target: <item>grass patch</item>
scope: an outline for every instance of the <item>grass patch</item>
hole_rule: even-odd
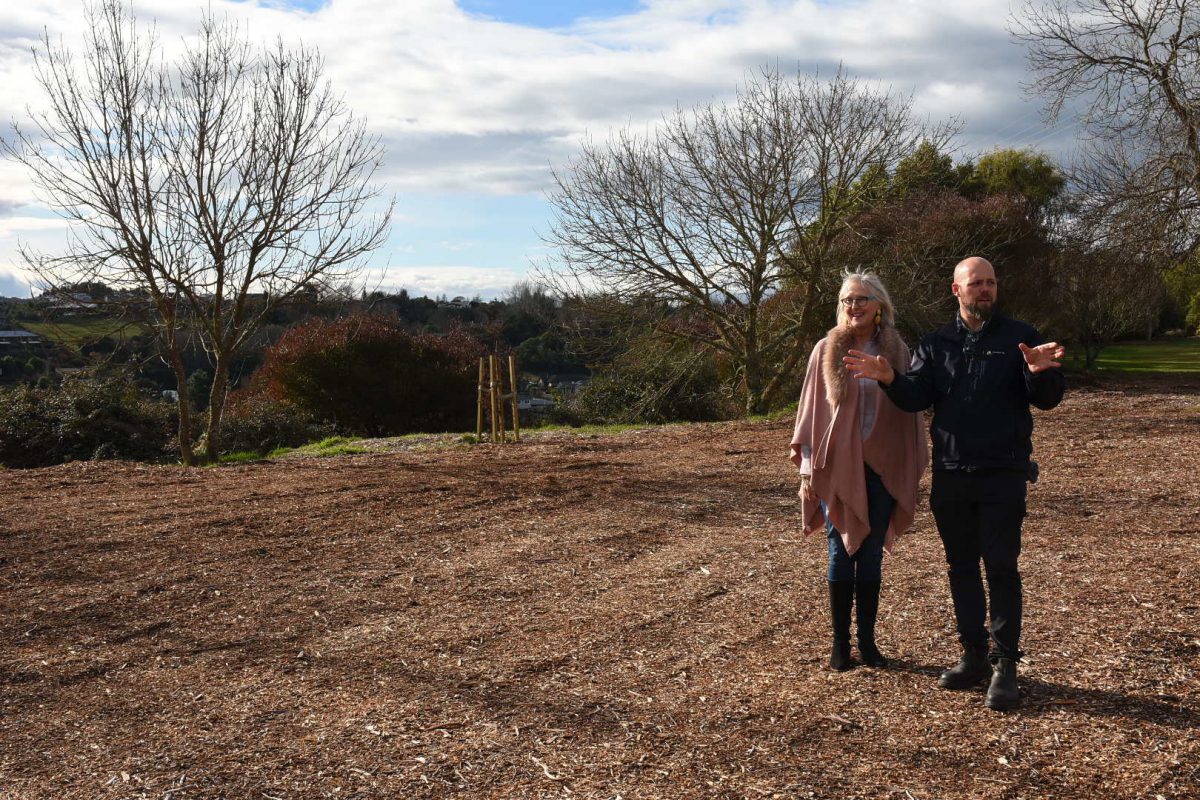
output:
[[[270,454],[272,458],[291,452],[309,456],[322,457],[329,457],[341,455],[365,454],[371,451],[359,446],[355,446],[351,443],[356,440],[344,437],[328,437],[319,441],[296,448],[280,448]]]
[[[343,437],[328,437],[319,441],[298,447],[279,447],[266,454],[255,451],[242,451],[221,456],[220,464],[233,464],[275,459],[295,453],[306,456],[327,457],[342,455],[352,455],[370,453],[367,449],[350,444],[356,440]]]
[[[775,422],[787,419],[794,419],[797,409],[797,402],[793,402],[785,406],[765,413],[749,415],[746,419],[752,422]]]
[[[662,425],[646,423],[616,423],[612,424],[588,424],[576,428],[568,426],[564,427],[563,430],[586,435],[609,435],[650,428],[662,427]]]
[[[414,441],[428,438],[453,436],[458,435],[452,432],[417,432],[415,433],[403,434],[384,438],[394,441]],[[462,436],[469,436],[474,439],[474,434],[462,434]]]
[[[613,435],[635,430],[641,430],[660,427],[671,424],[687,424],[685,423],[665,423],[661,424],[643,423],[616,423],[612,424],[588,424],[580,426],[573,426],[565,424],[558,424],[534,427],[522,427],[522,435],[546,432],[564,432],[583,435]],[[512,437],[511,430],[508,435]]]
[[[231,464],[244,463],[262,460],[266,457],[257,451],[241,451],[220,456],[220,464]]]
[[[373,440],[374,447],[366,447],[356,443],[365,441],[361,438],[331,437],[299,447],[280,447],[266,454],[251,451],[234,453],[221,457],[221,464],[280,459],[293,454],[314,457],[384,453],[399,449],[436,450],[465,448],[488,442],[491,436],[486,432],[482,440],[476,438],[473,432],[461,433],[413,433]],[[643,423],[593,424],[578,426],[561,424],[521,428],[522,440],[534,438],[543,433],[564,433],[581,436],[612,436],[634,431],[701,423],[671,422],[658,424]],[[762,419],[788,417],[795,414],[794,407],[764,415]],[[417,447],[388,448],[388,443],[399,443],[417,441]],[[507,432],[507,442],[514,442],[512,431]],[[428,446],[420,446],[427,440]]]
[[[107,336],[118,341],[122,341],[147,332],[143,325],[108,317],[98,317],[46,322],[20,322],[21,327],[37,334],[41,337],[77,351],[85,344],[93,343]]]
[[[1106,372],[1200,374],[1200,337],[1176,339],[1163,339],[1146,342],[1125,342],[1113,344],[1101,351],[1096,364],[1098,370]],[[1082,368],[1082,357],[1077,353],[1071,353],[1068,362],[1073,368]]]

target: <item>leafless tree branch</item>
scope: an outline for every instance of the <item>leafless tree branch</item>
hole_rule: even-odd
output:
[[[34,130],[17,129],[2,145],[6,154],[27,166],[44,203],[74,223],[65,253],[50,256],[25,250],[26,260],[48,287],[94,280],[116,288],[147,312],[166,357],[175,369],[179,393],[180,447],[185,464],[193,459],[192,423],[181,351],[184,337],[195,336],[208,351],[214,364],[205,458],[215,460],[232,361],[275,308],[298,294],[353,279],[366,255],[384,243],[392,208],[368,219],[363,214],[380,191],[371,183],[383,156],[382,146],[349,111],[324,78],[324,64],[317,51],[277,44],[262,51],[249,45],[229,22],[204,18],[196,41],[175,64],[164,63],[154,31],[140,33],[131,10],[120,0],[103,0],[88,10],[91,22],[83,50],[78,54],[46,35],[36,54],[38,79],[47,99],[46,109],[32,113]]]
[[[853,187],[870,168],[891,168],[926,139],[942,146],[955,131],[952,125],[929,126],[914,118],[910,98],[873,88],[839,70],[830,80],[765,70],[744,84],[733,101],[673,111],[654,132],[640,134],[625,129],[604,143],[587,142],[573,163],[556,173],[551,200],[557,216],[547,240],[562,257],[557,270],[543,269],[543,279],[572,296],[603,294],[610,310],[612,297],[658,298],[707,322],[694,328],[696,341],[729,354],[744,382],[748,412],[763,410],[807,353],[805,336],[821,323],[814,301],[822,284],[835,281],[842,266],[832,259],[835,240],[862,207]],[[766,303],[786,287],[788,302]]]

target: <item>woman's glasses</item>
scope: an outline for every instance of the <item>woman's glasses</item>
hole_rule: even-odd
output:
[[[851,308],[864,306],[869,302],[875,299],[873,296],[848,296],[840,299],[841,304],[847,308]]]

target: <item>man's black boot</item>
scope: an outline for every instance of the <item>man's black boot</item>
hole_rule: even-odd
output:
[[[850,654],[850,624],[851,612],[854,599],[854,581],[828,581],[833,634],[831,654],[829,664],[830,668],[836,671],[845,671],[852,666]]]
[[[987,644],[983,645],[965,645],[962,658],[958,664],[942,673],[939,679],[939,686],[946,689],[957,690],[970,689],[984,681],[993,674],[991,665],[987,656]]]
[[[888,661],[878,649],[875,640],[875,625],[878,612],[881,583],[876,581],[873,582],[856,582],[856,612],[858,649],[864,663],[873,667],[887,667]]]
[[[1017,669],[1015,660],[1005,658],[999,658],[995,666],[985,703],[990,710],[1005,711],[1018,707],[1021,703],[1021,698],[1017,681]]]

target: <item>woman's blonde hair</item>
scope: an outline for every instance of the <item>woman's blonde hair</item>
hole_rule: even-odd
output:
[[[881,327],[895,327],[895,314],[894,307],[887,290],[879,276],[872,272],[868,271],[857,272],[848,270],[844,275],[844,279],[838,293],[837,316],[837,321],[840,326],[847,323],[848,310],[841,302],[851,284],[858,284],[864,287],[872,298],[880,303]]]

